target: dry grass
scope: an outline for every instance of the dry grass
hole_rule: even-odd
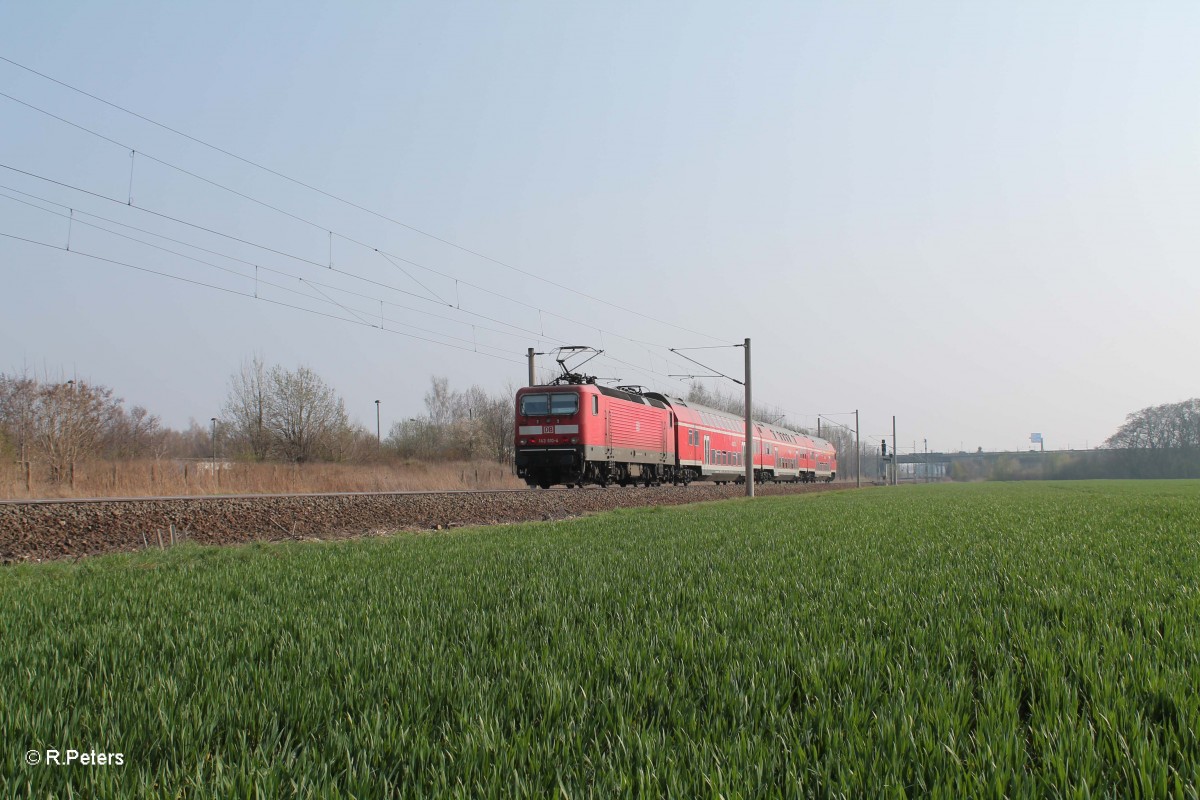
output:
[[[403,491],[523,488],[524,484],[511,473],[511,466],[488,461],[436,463],[399,462],[370,465],[218,462],[217,471],[209,461],[148,460],[115,462],[96,461],[76,466],[73,485],[49,483],[34,464],[28,490],[23,466],[9,462],[0,466],[0,499],[186,496],[191,495]]]

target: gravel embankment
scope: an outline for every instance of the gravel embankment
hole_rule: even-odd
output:
[[[401,530],[419,530],[565,518],[625,507],[682,504],[743,496],[745,490],[736,486],[695,485],[683,487],[585,489],[540,491],[226,497],[0,504],[0,563],[56,559],[159,547],[159,535],[168,546],[172,525],[177,538],[204,544],[227,544],[309,538],[339,538]],[[846,487],[842,485],[766,485],[755,488],[759,495],[804,493]]]

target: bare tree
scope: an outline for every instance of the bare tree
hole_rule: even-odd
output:
[[[1180,402],[1148,407],[1128,415],[1124,424],[1105,443],[1106,448],[1122,451],[1119,458],[1108,462],[1105,476],[1174,478],[1200,476],[1200,397]]]
[[[0,432],[9,442],[21,462],[28,462],[32,445],[34,410],[38,388],[38,382],[27,375],[12,376],[0,374]]]
[[[1128,415],[1124,424],[1104,443],[1110,448],[1143,449],[1200,449],[1200,398],[1175,403],[1148,407]]]
[[[743,416],[745,407],[744,395],[736,391],[726,391],[719,387],[712,390],[699,381],[694,381],[690,384],[685,400],[690,403],[701,405],[728,413]],[[753,411],[754,420],[774,424],[780,422],[782,416],[777,410],[767,406],[755,404]]]
[[[324,456],[333,456],[337,438],[351,428],[343,400],[312,370],[304,365],[292,372],[276,365],[269,373],[269,400],[264,424],[281,456],[287,460],[301,462]]]
[[[270,455],[272,437],[267,425],[271,397],[268,371],[262,357],[256,354],[251,359],[243,361],[239,371],[231,376],[229,394],[223,408],[222,423],[229,436],[243,448],[254,460],[263,461]]]
[[[481,455],[503,463],[512,458],[514,453],[515,398],[515,389],[510,382],[498,396],[483,396],[480,403],[477,418],[480,436]]]
[[[35,450],[48,466],[51,481],[73,480],[75,464],[95,454],[102,439],[120,413],[121,400],[114,397],[111,389],[81,381],[71,381],[64,384],[42,384],[35,395],[33,409],[32,442]]]
[[[453,459],[493,458],[501,462],[511,458],[513,450],[514,402],[515,391],[510,384],[497,396],[476,385],[464,391],[451,390],[447,378],[434,376],[425,397],[426,413],[425,417],[397,422],[392,426],[387,444],[403,457]]]
[[[157,458],[161,456],[166,443],[159,417],[148,412],[144,407],[136,406],[128,411],[118,407],[113,414],[108,427],[104,434],[101,449],[106,457],[117,459],[135,458],[151,455]]]

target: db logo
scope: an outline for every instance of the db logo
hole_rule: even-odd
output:
[[[551,425],[546,425],[543,430],[544,434],[551,435],[555,433],[555,426]]]

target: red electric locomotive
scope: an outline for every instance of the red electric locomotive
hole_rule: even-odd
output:
[[[554,384],[522,388],[516,393],[516,471],[530,485],[546,488],[560,483],[570,486],[642,483],[647,486],[668,482],[686,484],[694,480],[742,483],[745,473],[745,425],[741,417],[635,387],[612,388],[596,385],[594,379],[570,372],[563,366],[563,375]],[[756,481],[832,481],[836,474],[836,452],[827,441],[755,421],[752,448]]]
[[[665,402],[626,391],[586,383],[522,388],[517,394],[516,461],[518,473],[530,485],[539,485],[545,488],[555,484],[573,485],[642,482],[647,485],[678,480],[675,455],[674,418]]]

